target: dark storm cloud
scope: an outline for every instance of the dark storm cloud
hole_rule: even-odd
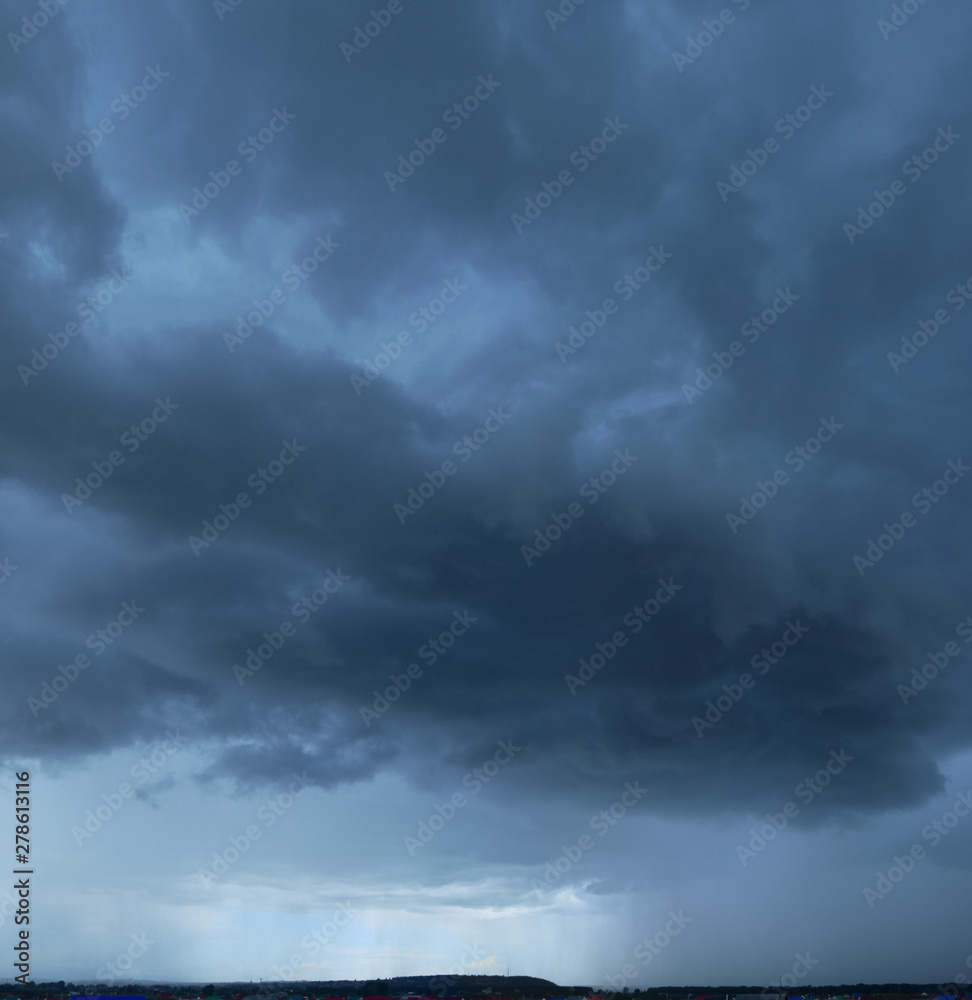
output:
[[[196,738],[222,741],[212,772],[246,787],[305,769],[326,786],[395,767],[419,781],[443,754],[460,774],[510,735],[530,745],[508,779],[517,796],[599,800],[629,779],[650,781],[652,809],[695,816],[774,807],[837,749],[855,759],[813,809],[845,818],[918,804],[943,788],[936,759],[968,743],[943,679],[916,704],[903,705],[895,688],[927,650],[944,645],[965,613],[968,483],[959,483],[863,578],[851,561],[965,450],[962,315],[907,368],[895,374],[884,356],[967,275],[951,219],[967,205],[968,140],[958,98],[970,81],[944,38],[941,68],[919,108],[881,99],[899,59],[928,45],[928,20],[884,44],[875,25],[885,5],[837,13],[788,5],[748,10],[682,75],[670,58],[707,11],[636,15],[629,4],[586,5],[552,33],[541,12],[510,4],[476,11],[412,4],[349,64],[337,48],[367,16],[365,9],[283,10],[249,0],[221,22],[207,5],[154,7],[135,17],[93,15],[92,29],[135,39],[171,76],[116,138],[133,206],[173,212],[282,107],[298,116],[208,207],[181,226],[233,257],[254,217],[319,220],[341,247],[306,287],[335,330],[312,351],[266,326],[230,356],[220,337],[263,281],[222,303],[223,323],[159,331],[154,318],[116,346],[85,333],[25,386],[17,370],[121,259],[121,212],[89,163],[58,184],[49,161],[86,126],[69,94],[81,79],[75,51],[55,25],[3,69],[9,99],[4,135],[25,135],[5,164],[4,475],[31,490],[39,509],[21,559],[46,560],[43,521],[70,520],[77,534],[59,536],[59,571],[24,619],[14,622],[4,745],[60,757],[123,745],[179,715]],[[450,326],[461,390],[445,383],[424,395],[383,377],[357,396],[349,380],[364,349],[348,332],[358,322],[388,340],[446,278],[462,278],[474,296],[525,281],[503,314],[468,308]],[[133,597],[147,610],[114,650],[34,718],[24,702]],[[78,512],[64,511],[61,495],[157,404],[170,397],[179,407]],[[841,228],[950,123],[963,138],[852,246]],[[489,73],[502,85],[393,193],[383,175]],[[811,631],[704,736],[691,723],[797,618]],[[231,670],[336,569],[352,579],[242,686]],[[817,86],[834,94],[727,203],[715,188]],[[360,715],[457,611],[477,620],[371,727]],[[691,405],[682,388],[791,285],[799,300]],[[305,449],[222,536],[195,555],[188,543],[291,440]],[[401,523],[394,511],[494,408],[510,416],[443,488]],[[614,117],[627,127],[521,235],[510,220]],[[620,306],[594,338],[562,365],[554,346],[611,296]],[[736,535],[725,518],[780,468],[793,479]],[[563,677],[621,629],[627,646],[573,695]],[[585,514],[528,567],[520,548],[578,499]],[[816,432],[822,418],[836,418],[843,428],[799,473],[784,458]],[[614,287],[660,245],[674,256],[625,302]],[[637,459],[592,506],[578,491],[627,449]],[[637,636],[624,618],[658,592],[663,579],[681,588]],[[33,238],[64,268],[45,276],[24,249]]]

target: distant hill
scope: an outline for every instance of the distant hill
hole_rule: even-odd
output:
[[[401,976],[378,980],[349,980],[301,983],[299,992],[326,996],[325,990],[333,995],[346,996],[411,993],[435,996],[489,996],[502,997],[534,997],[565,996],[572,992],[593,992],[588,988],[563,987],[544,979],[530,976],[462,975],[435,975]],[[248,992],[256,992],[252,984],[247,984]],[[292,984],[282,984],[284,990]],[[242,993],[244,984],[239,984]]]

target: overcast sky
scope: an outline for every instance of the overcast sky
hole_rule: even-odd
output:
[[[969,375],[970,10],[961,0],[808,4],[790,0],[591,0],[577,7],[528,0],[359,2],[2,0],[1,118],[0,601],[3,617],[2,781],[12,829],[15,773],[31,772],[31,978],[38,980],[327,978],[504,970],[588,986],[944,981],[972,972],[972,802]],[[6,954],[14,942],[10,879],[0,898]]]

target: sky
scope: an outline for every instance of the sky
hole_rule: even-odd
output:
[[[33,981],[312,979],[507,971],[602,989],[656,985],[947,982],[972,974],[972,802],[969,409],[970,9],[958,0],[806,4],[790,0],[653,0],[319,3],[255,0],[2,0],[0,208],[0,604],[4,647],[0,736],[5,824],[27,826],[29,889],[25,912],[13,873],[0,893],[0,940],[7,955],[28,929]]]

